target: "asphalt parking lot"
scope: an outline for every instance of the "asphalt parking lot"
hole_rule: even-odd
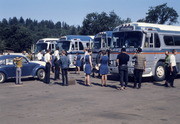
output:
[[[68,86],[61,86],[61,80],[55,81],[53,85],[44,84],[43,82],[33,79],[23,79],[23,86],[18,86],[14,84],[14,80],[9,80],[6,83],[0,84],[0,123],[3,124],[180,124],[180,76],[175,80],[175,84],[176,88],[166,88],[162,86],[164,82],[152,82],[150,78],[144,78],[143,80],[142,89],[131,89],[132,81],[130,81],[129,86],[126,90],[122,91],[116,90],[115,87],[119,85],[118,76],[108,76],[108,87],[100,87],[100,79],[96,78],[91,78],[92,87],[87,87],[83,85],[84,77],[83,72],[79,75],[71,71],[69,75],[69,79],[76,78],[76,84]]]

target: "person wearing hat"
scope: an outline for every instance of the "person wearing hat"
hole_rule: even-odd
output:
[[[145,71],[146,63],[146,59],[144,55],[142,53],[142,49],[140,48],[138,48],[137,51],[133,57],[134,60],[135,58],[134,73],[134,84],[133,88],[136,88],[136,86],[139,90],[141,88],[142,76],[143,72]],[[138,88],[137,86],[138,83]]]
[[[119,87],[116,89],[121,90],[122,90],[126,88],[128,81],[128,64],[127,66],[130,57],[129,56],[126,52],[126,50],[127,49],[123,48],[121,49],[121,53],[118,55],[116,60],[117,64],[119,70],[120,82],[121,87],[119,89]]]

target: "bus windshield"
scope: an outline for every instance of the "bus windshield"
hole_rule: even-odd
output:
[[[95,38],[94,41],[94,49],[100,49],[101,47],[101,38]]]
[[[139,31],[133,31],[129,32],[117,32],[113,33],[113,38],[112,47],[116,48],[120,48],[124,47],[129,48],[137,48],[141,46],[142,42],[143,33]]]
[[[70,48],[70,41],[59,41],[57,44],[57,48],[58,46],[60,50],[64,50],[68,51]]]
[[[39,43],[37,44],[36,45],[36,50],[35,51],[36,53],[40,51],[48,49],[47,48],[47,43]]]

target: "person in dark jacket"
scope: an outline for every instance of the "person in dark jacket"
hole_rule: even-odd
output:
[[[59,62],[61,68],[62,76],[62,81],[64,86],[68,86],[68,69],[70,64],[70,60],[69,59],[66,55],[66,51],[63,50],[62,52],[62,56],[60,57]]]
[[[60,69],[58,59],[59,58],[55,57],[54,62],[55,71],[54,76],[54,80],[61,79],[59,77],[60,73]]]
[[[126,88],[128,81],[128,66],[127,66],[130,56],[126,53],[126,49],[124,47],[123,49],[122,47],[121,52],[117,57],[117,60],[116,61],[119,69],[120,83],[121,87],[119,89],[119,87],[116,89],[121,90],[122,90]]]

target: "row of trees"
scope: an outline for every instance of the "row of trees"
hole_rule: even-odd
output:
[[[109,13],[101,12],[103,13],[95,13],[95,12],[87,14],[81,26],[68,25],[67,23],[58,21],[57,23],[47,20],[43,20],[39,22],[37,20],[33,20],[29,18],[24,20],[21,16],[19,19],[15,17],[7,19],[2,19],[2,21],[0,21],[0,51],[5,50],[3,49],[8,49],[12,50],[16,52],[20,52],[24,50],[30,50],[32,44],[33,44],[39,39],[49,37],[59,37],[65,35],[94,35],[102,31],[111,30],[112,30],[117,26],[124,23],[128,23],[131,22],[131,18],[123,19],[122,19],[113,11]],[[137,20],[140,22],[158,23],[161,24],[170,24],[177,23],[178,14],[177,13],[173,8],[169,8],[166,3],[155,7],[150,7],[150,8],[146,14],[147,15],[145,18]]]

